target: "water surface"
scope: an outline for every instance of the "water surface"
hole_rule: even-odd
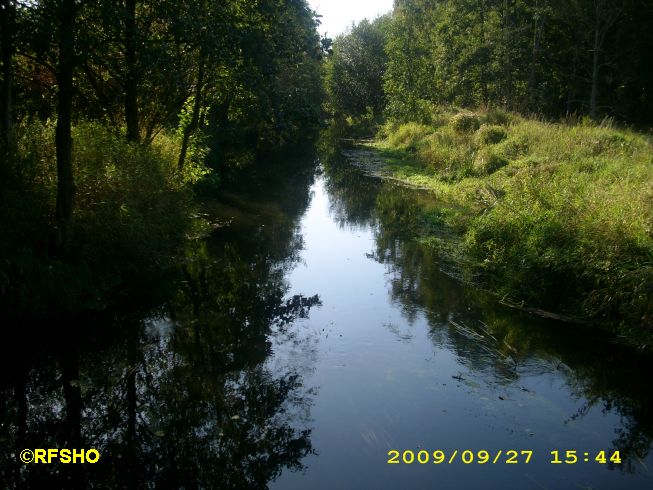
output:
[[[17,334],[4,340],[0,412],[0,480],[4,486],[110,488],[520,488],[651,488],[653,484],[653,421],[649,363],[599,339],[592,339],[564,324],[539,319],[501,307],[494,298],[460,282],[439,253],[411,238],[421,206],[433,197],[364,175],[333,151],[318,164],[311,155],[225,191],[220,198],[206,203],[202,220],[210,223],[210,234],[192,241],[170,277],[150,283],[144,278],[143,296],[131,298],[130,307],[103,316],[56,323],[34,336]],[[389,451],[464,451],[533,450],[529,465],[520,455],[518,464],[463,464],[459,458],[451,464],[387,464]],[[15,456],[22,448],[96,447],[103,456],[96,465],[22,465]],[[552,450],[577,450],[577,464],[550,464]],[[621,464],[600,464],[593,459],[601,451],[621,453]]]

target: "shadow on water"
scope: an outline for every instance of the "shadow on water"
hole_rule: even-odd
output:
[[[318,170],[313,155],[257,169],[258,177],[247,180],[247,173],[206,203],[197,227],[207,232],[189,242],[176,270],[134,298],[133,308],[3,334],[0,344],[0,483],[7,488],[267,488],[274,480],[282,489],[289,481],[278,477],[301,473],[298,487],[326,487],[319,475],[366,482],[379,489],[415,478],[422,487],[432,484],[434,472],[391,472],[385,464],[386,447],[361,450],[360,432],[348,428],[382,427],[389,442],[414,433],[452,447],[487,440],[504,448],[521,443],[517,449],[577,449],[587,429],[578,425],[590,417],[598,435],[608,434],[623,458],[622,475],[650,473],[653,422],[650,360],[622,350],[589,331],[531,317],[498,305],[496,299],[460,282],[438,249],[416,240],[424,205],[434,206],[432,196],[365,176],[339,157],[336,146],[327,145]],[[343,262],[351,273],[370,274],[359,283],[386,281],[388,297],[324,284],[322,276],[313,279],[334,301],[322,308],[320,291],[291,292],[288,276],[303,261],[304,240],[301,221],[310,205],[316,175],[324,182],[331,221],[367,241],[365,230],[371,230],[372,250],[358,259],[345,248]],[[102,456],[98,464],[21,464],[17,454],[24,448],[96,448]],[[304,321],[311,314],[332,325],[338,308],[353,315],[359,338],[348,342],[349,335],[328,336],[322,325]],[[439,472],[443,486],[455,480],[487,485],[492,470],[460,466]],[[424,360],[425,349],[399,349],[416,342],[423,327],[429,348],[444,360],[436,367]],[[315,365],[331,368],[337,386],[312,387]],[[384,319],[397,309],[402,321],[378,326],[355,309],[364,306]],[[394,386],[383,377],[391,361],[399,380]],[[461,420],[482,439],[462,439]],[[543,480],[552,473],[549,465],[528,470]],[[403,415],[415,407],[417,399],[426,404],[414,419]],[[505,433],[531,430],[519,423],[535,424],[532,437]],[[442,408],[457,412],[459,422],[451,422]],[[338,303],[339,294],[347,296],[354,309]],[[361,409],[347,405],[365,394]],[[312,419],[320,399],[322,419]],[[331,379],[328,368],[319,379],[326,384]],[[345,371],[346,364],[357,362],[355,371]],[[319,398],[328,389],[339,396]],[[313,447],[319,432],[323,447]],[[337,247],[323,249],[334,258]],[[311,338],[312,329],[325,337]]]
[[[304,365],[288,363],[281,368],[269,364],[272,342],[288,342],[294,339],[293,322],[321,304],[318,296],[289,295],[285,276],[296,265],[303,244],[297,226],[310,200],[309,190],[315,173],[312,156],[289,166],[271,165],[264,185],[226,189],[223,198],[206,203],[205,220],[216,224],[208,235],[190,242],[178,270],[155,288],[156,294],[136,310],[113,312],[101,317],[75,319],[66,324],[38,326],[1,341],[0,416],[0,480],[2,488],[264,488],[285,469],[301,470],[303,457],[314,452],[311,444],[310,409],[315,392],[303,382]],[[102,456],[95,464],[22,464],[17,456],[23,448],[96,448]]]
[[[651,358],[615,344],[592,329],[539,318],[504,307],[492,296],[460,280],[466,271],[452,270],[450,261],[434,246],[422,243],[418,237],[424,210],[438,207],[437,200],[428,193],[365,175],[337,152],[330,152],[323,160],[325,171],[325,185],[331,199],[330,214],[340,227],[354,230],[370,227],[373,232],[375,250],[366,257],[386,266],[390,300],[401,310],[406,327],[389,326],[400,342],[412,340],[411,328],[421,317],[426,320],[434,348],[452,352],[465,372],[453,377],[463,386],[474,387],[479,383],[502,388],[505,395],[499,397],[507,412],[519,410],[519,397],[535,394],[525,386],[525,379],[548,373],[562,379],[572,396],[583,403],[580,409],[569,414],[562,424],[571,424],[583,418],[592,410],[616,414],[620,421],[612,436],[612,451],[620,450],[623,464],[609,466],[627,473],[643,473],[653,477],[650,464],[653,441],[653,399]],[[479,388],[478,396],[488,394]]]

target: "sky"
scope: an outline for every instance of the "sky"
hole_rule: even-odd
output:
[[[309,0],[308,2],[311,8],[323,16],[321,20],[322,24],[319,28],[320,34],[328,33],[328,36],[332,38],[341,33],[354,22],[367,18],[371,20],[380,15],[392,10],[393,0]]]

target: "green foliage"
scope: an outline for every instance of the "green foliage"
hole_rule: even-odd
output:
[[[487,145],[493,145],[499,143],[507,138],[507,131],[500,126],[492,125],[484,125],[479,128],[476,134],[476,138],[477,142],[480,146]]]
[[[258,151],[278,148],[303,139],[319,128],[323,101],[322,48],[317,30],[317,19],[305,0],[264,2],[184,0],[177,2],[65,2],[10,2],[12,17],[2,15],[2,24],[11,29],[11,36],[2,36],[3,63],[1,105],[0,216],[10,231],[0,237],[0,292],[5,313],[13,318],[41,316],[103,306],[112,294],[139,271],[165,264],[187,228],[192,186],[204,190],[221,184],[216,167],[223,171],[230,156],[239,162],[253,160]],[[15,129],[17,149],[5,160],[5,138],[14,121],[23,121]],[[68,135],[72,121],[76,123],[71,165]],[[61,122],[55,149],[53,119]],[[125,137],[142,145],[125,143]]]
[[[652,99],[647,96],[653,88],[653,69],[648,61],[653,45],[653,36],[648,28],[653,18],[653,8],[646,1],[618,2],[583,0],[574,2],[453,0],[442,2],[423,0],[402,0],[395,3],[386,43],[387,69],[384,78],[384,90],[387,100],[386,115],[401,122],[424,122],[423,102],[444,106],[479,107],[496,106],[525,113],[536,113],[554,117],[574,113],[591,115],[594,120],[602,112],[624,119],[650,123],[653,112]],[[489,124],[506,124],[501,121],[490,119]]]
[[[451,120],[451,127],[458,133],[462,134],[471,133],[478,130],[480,127],[480,121],[479,117],[475,114],[471,113],[460,113],[453,116]]]
[[[386,64],[386,58],[384,47],[386,31],[389,18],[381,17],[371,23],[366,19],[352,26],[351,30],[345,34],[337,37],[333,43],[333,52],[326,63],[326,85],[332,110],[336,113],[356,117],[371,114],[373,118],[379,115],[383,109],[385,101],[382,85]]]
[[[305,130],[319,127],[323,100],[322,53],[315,15],[305,0],[289,2],[276,0],[263,2],[186,0],[175,2],[165,0],[157,3],[136,2],[133,39],[127,40],[128,15],[127,4],[81,2],[76,12],[75,44],[78,51],[74,99],[75,117],[99,121],[114,131],[124,131],[126,85],[135,81],[140,137],[147,144],[157,133],[176,128],[181,114],[187,118],[182,126],[190,122],[200,66],[205,68],[200,90],[200,127],[214,140],[219,138],[220,150],[232,141],[237,145],[274,148],[303,138]],[[15,59],[14,96],[15,120],[21,120],[25,117],[56,118],[56,78],[54,74],[58,58],[57,24],[58,2],[21,3]],[[128,44],[134,51],[135,60],[128,59]]]
[[[492,108],[483,114],[483,118],[484,124],[490,125],[501,126],[507,126],[511,123],[513,119],[510,113],[501,109],[496,108]]]
[[[610,326],[627,340],[640,345],[649,344],[653,338],[653,188],[653,144],[649,138],[632,132],[593,124],[568,125],[539,122],[510,114],[508,127],[484,126],[475,134],[456,132],[452,126],[457,117],[450,117],[450,126],[438,127],[410,124],[385,124],[378,147],[392,154],[392,176],[413,184],[430,188],[444,201],[451,205],[447,223],[461,230],[467,255],[475,259],[488,287],[499,294],[532,305]],[[486,122],[488,115],[481,112],[478,119]],[[496,132],[503,140],[496,144],[498,137],[490,136]]]
[[[213,45],[212,63],[208,64],[210,84],[205,91],[206,98],[205,105],[209,108],[205,132],[210,136],[213,156],[224,154],[275,149],[305,140],[308,133],[319,128],[323,105],[322,60],[323,55],[314,14],[305,0],[295,2],[245,2],[239,1],[227,2],[226,14],[215,27],[219,31],[225,29],[226,39]],[[240,160],[240,154],[235,159]]]
[[[105,307],[110,293],[143,270],[162,267],[168,263],[176,247],[182,243],[189,220],[191,197],[184,183],[189,177],[176,175],[176,144],[168,137],[162,136],[149,148],[127,143],[123,138],[108,132],[97,123],[82,123],[74,128],[74,167],[77,178],[76,206],[74,219],[75,229],[71,258],[53,256],[51,229],[56,189],[56,170],[54,166],[54,124],[33,122],[22,125],[19,129],[18,152],[10,186],[4,189],[4,203],[1,220],[9,226],[0,241],[3,260],[0,264],[0,300],[5,318],[23,320]]]
[[[486,175],[494,172],[507,165],[510,162],[504,157],[491,148],[481,148],[476,155],[474,163],[474,169],[478,175]]]
[[[429,133],[430,127],[416,123],[408,123],[399,126],[397,129],[388,136],[388,142],[393,148],[411,150],[416,150],[419,142]]]

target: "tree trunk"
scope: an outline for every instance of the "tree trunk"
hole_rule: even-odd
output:
[[[571,67],[571,71],[568,75],[567,85],[567,89],[566,112],[567,116],[571,115],[573,111],[572,110],[575,98],[576,98],[576,80],[578,68],[578,61],[579,55],[578,50],[579,42],[576,42],[573,48],[573,54]],[[577,35],[575,40],[577,41]]]
[[[198,71],[195,92],[192,116],[189,124],[184,130],[182,143],[178,163],[178,171],[184,170],[183,169],[185,162],[190,137],[194,133],[198,126],[199,122],[201,107],[201,103],[202,87],[204,83],[205,61],[206,56],[204,44],[200,48],[198,58]]]
[[[540,61],[542,30],[542,23],[540,20],[540,15],[539,2],[535,2],[535,9],[533,31],[533,41],[531,59],[529,70],[528,83],[528,105],[532,109],[538,109],[536,90],[537,84],[537,71]]]
[[[513,71],[512,48],[512,1],[510,0],[503,0],[503,17],[504,51],[503,75],[504,77],[504,90],[505,104],[507,109],[512,109],[513,103]]]
[[[594,12],[593,25],[594,37],[592,63],[590,105],[590,117],[595,120],[598,116],[598,100],[599,94],[600,72],[601,66],[605,66],[602,57],[602,52],[606,37],[623,12],[625,7],[623,1],[605,0],[595,0],[594,5]]]
[[[79,355],[76,348],[63,351],[60,358],[61,376],[65,405],[65,440],[61,442],[64,447],[75,448],[84,448],[81,432],[81,419],[83,408],[81,389],[79,385],[80,374],[79,369]],[[79,464],[72,464],[68,475],[68,481],[65,488],[80,489],[87,488],[84,475],[83,465]]]
[[[125,24],[125,58],[126,66],[125,91],[125,116],[127,129],[126,136],[128,141],[137,142],[140,140],[138,113],[138,101],[137,96],[138,82],[136,54],[136,0],[125,0],[126,15]]]
[[[56,212],[57,238],[56,236],[57,254],[68,254],[72,236],[73,216],[74,184],[72,166],[72,137],[71,133],[72,111],[73,72],[75,63],[74,52],[75,0],[61,0],[59,22],[59,63],[57,76],[58,88],[58,113],[56,129],[56,151],[58,184],[57,189]]]
[[[594,32],[593,60],[592,69],[590,104],[590,116],[593,120],[597,118],[598,86],[599,80],[600,59],[599,57],[601,46],[601,41],[600,22],[597,14]]]
[[[487,50],[485,26],[485,11],[486,9],[485,0],[481,0],[479,7],[480,19],[481,41],[484,57],[481,61],[481,84],[483,104],[487,107],[489,102],[488,83],[487,68],[489,61],[486,57]]]
[[[2,50],[2,88],[0,106],[1,110],[0,121],[0,147],[8,152],[13,140],[13,124],[12,105],[13,107],[12,92],[13,66],[12,67],[14,49],[13,38],[14,34],[15,8],[11,0],[0,0],[0,5],[2,13],[0,21]]]

